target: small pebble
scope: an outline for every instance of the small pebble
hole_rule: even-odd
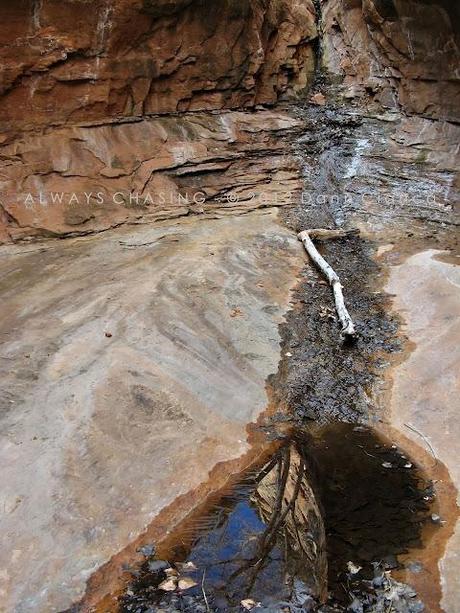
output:
[[[144,555],[146,558],[155,554],[156,549],[154,544],[147,544],[137,549],[137,551]]]
[[[150,572],[158,572],[170,567],[170,565],[167,561],[161,560],[153,560],[148,563],[148,567]]]

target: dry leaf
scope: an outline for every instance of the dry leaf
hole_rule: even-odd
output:
[[[184,577],[180,579],[179,580],[178,585],[180,590],[186,590],[196,586],[197,584],[194,580],[188,577]]]
[[[253,600],[251,599],[246,599],[241,601],[241,605],[247,610],[250,610],[255,607],[257,603]]]
[[[179,576],[179,572],[175,569],[170,567],[170,568],[165,569],[165,571],[164,571],[168,578],[169,577],[175,577]]]
[[[158,588],[164,591],[173,591],[175,590],[177,586],[177,582],[176,578],[170,577],[159,584]]]
[[[189,561],[185,563],[177,563],[177,565],[180,568],[181,572],[189,572],[197,570],[197,568],[193,562]]]
[[[348,561],[347,566],[348,569],[351,574],[356,574],[363,568],[360,566],[355,565],[352,561]]]

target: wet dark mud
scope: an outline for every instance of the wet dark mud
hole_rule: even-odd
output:
[[[423,610],[414,592],[391,579],[391,571],[399,566],[397,557],[420,543],[423,525],[430,520],[430,504],[433,497],[432,487],[402,452],[368,428],[346,424],[335,424],[294,434],[264,465],[252,467],[232,490],[213,500],[206,512],[195,517],[194,522],[176,530],[176,541],[166,549],[146,552],[146,560],[120,601],[120,610],[126,613],[140,613],[158,611],[203,611],[228,612],[244,610],[241,601],[260,603],[259,611],[330,611],[362,606],[378,611],[380,605],[403,611]],[[173,590],[169,592],[161,589],[169,578],[173,577]],[[184,577],[196,584],[189,588],[190,582],[180,585]]]
[[[370,415],[376,412],[372,398],[373,385],[384,369],[392,355],[401,350],[401,340],[397,337],[398,323],[390,314],[388,297],[377,289],[383,273],[371,256],[376,252],[373,244],[358,237],[317,242],[318,249],[338,274],[344,287],[346,302],[357,328],[358,338],[353,345],[344,344],[340,337],[340,326],[337,320],[331,289],[316,270],[309,265],[304,271],[293,300],[293,307],[281,328],[283,343],[283,354],[278,373],[272,378],[271,383],[280,402],[287,406],[294,419],[302,421],[306,419],[323,424],[338,420],[353,422],[367,421]]]
[[[326,94],[330,101],[325,107],[305,104],[294,106],[291,112],[303,121],[305,131],[292,144],[305,182],[301,201],[297,206],[281,209],[282,220],[296,233],[309,228],[361,229],[360,234],[333,240],[316,241],[319,251],[338,274],[344,287],[345,300],[358,332],[357,343],[349,347],[342,345],[331,290],[320,273],[308,261],[294,297],[293,306],[281,328],[283,342],[279,372],[270,380],[280,403],[287,407],[294,419],[326,423],[335,421],[364,422],[381,420],[381,409],[374,399],[389,364],[400,360],[406,340],[401,333],[400,321],[392,311],[390,297],[382,291],[388,270],[376,257],[379,246],[394,241],[397,245],[392,258],[424,248],[448,248],[454,245],[456,220],[451,200],[454,196],[450,183],[452,175],[450,163],[443,158],[441,142],[445,136],[442,130],[414,119],[414,126],[401,117],[373,116],[350,104],[334,103],[334,87],[319,73],[315,88]]]
[[[401,350],[401,340],[398,336],[398,322],[391,316],[389,298],[382,291],[385,273],[375,259],[378,244],[357,234],[337,239],[315,241],[318,250],[339,275],[344,291],[347,307],[356,325],[358,336],[355,344],[346,346],[342,343],[331,289],[321,274],[308,261],[294,295],[293,306],[280,330],[283,341],[283,348],[279,370],[271,381],[279,400],[296,420],[308,420],[323,424],[335,421],[365,422],[371,417],[376,417],[377,410],[372,398],[373,386],[392,357]],[[298,206],[282,210],[283,221],[296,233],[309,228],[353,228],[349,220],[351,204],[342,181],[344,161],[350,157],[348,141],[353,140],[363,121],[355,112],[316,106],[295,107],[293,112],[305,122],[305,132],[293,145],[303,173],[304,185],[302,200]]]

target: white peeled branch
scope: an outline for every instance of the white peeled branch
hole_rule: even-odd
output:
[[[310,257],[316,265],[324,274],[333,290],[336,310],[342,326],[342,336],[346,338],[354,338],[357,334],[351,317],[345,305],[340,279],[334,270],[320,254],[312,241],[312,237],[325,239],[326,238],[334,238],[344,236],[353,232],[338,230],[314,229],[307,231],[301,231],[298,235]]]

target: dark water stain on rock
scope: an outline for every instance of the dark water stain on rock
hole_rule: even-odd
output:
[[[423,524],[428,521],[432,490],[416,467],[396,448],[368,428],[343,423],[296,432],[263,466],[254,466],[231,491],[215,497],[206,511],[175,531],[176,537],[166,551],[160,547],[155,556],[148,558],[120,600],[120,609],[125,613],[141,613],[157,611],[204,611],[229,612],[242,610],[241,601],[250,600],[261,604],[257,611],[344,610],[355,602],[370,606],[385,602],[383,583],[391,580],[384,572],[398,567],[398,556],[419,545]],[[420,604],[411,590],[403,585],[404,612],[420,610]],[[196,583],[192,588],[180,590],[180,577],[188,577]],[[172,577],[172,591],[168,592],[157,588],[168,576]],[[169,572],[161,561],[168,561]],[[395,582],[390,593],[397,593]]]

